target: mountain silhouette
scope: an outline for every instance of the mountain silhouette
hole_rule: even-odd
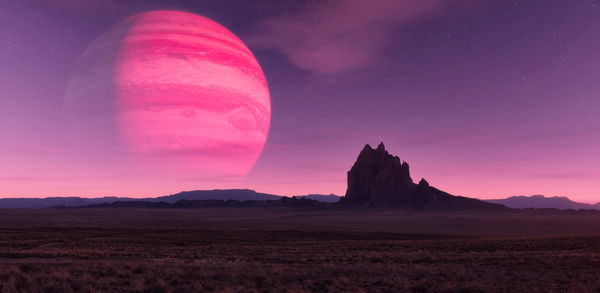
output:
[[[62,207],[79,207],[91,205],[111,204],[117,202],[137,202],[141,201],[153,203],[162,202],[172,204],[182,200],[194,201],[195,200],[216,200],[227,201],[229,200],[244,201],[278,200],[285,197],[280,195],[261,193],[248,189],[219,189],[215,190],[205,190],[185,191],[170,195],[153,198],[106,197],[94,198],[70,197],[25,198],[0,198],[0,208],[23,208],[27,209],[31,208],[35,209],[61,206]],[[296,196],[298,198],[306,197],[308,199],[324,202],[337,202],[340,197],[332,194],[328,195],[310,194],[312,195]]]
[[[159,202],[161,201],[169,203],[174,203],[180,200],[235,200],[239,201],[258,200],[279,200],[282,196],[273,194],[259,193],[253,190],[247,189],[218,189],[216,190],[204,190],[186,191],[175,194],[149,199],[143,199],[155,202]]]
[[[381,142],[375,150],[368,143],[362,150],[353,166],[347,174],[347,190],[345,195],[339,202],[343,204],[363,205],[381,207],[394,207],[416,209],[446,209],[469,210],[504,210],[509,209],[503,205],[486,202],[476,199],[459,196],[455,196],[430,186],[424,178],[418,184],[414,183],[411,177],[408,163],[402,161],[396,156],[390,154]]]
[[[83,206],[93,204],[99,204],[108,202],[125,201],[136,200],[138,199],[123,197],[109,197],[93,198],[71,197],[49,197],[45,198],[0,198],[0,208],[13,208],[32,209],[45,208],[55,206],[61,206],[72,207]]]
[[[310,194],[306,195],[294,196],[297,198],[304,198],[318,201],[323,202],[331,203],[335,203],[339,201],[341,197],[337,195],[333,194],[326,195],[316,194]]]
[[[75,208],[162,208],[203,208],[226,207],[275,207],[298,208],[323,207],[332,205],[333,204],[300,197],[281,197],[277,199],[263,200],[247,200],[243,201],[237,200],[190,200],[182,199],[172,203],[161,201],[133,200],[131,201],[119,201],[108,203],[80,206]],[[69,208],[64,206],[55,206],[50,208],[58,209]]]
[[[600,210],[600,203],[594,204],[595,205],[572,201],[567,197],[546,197],[542,195],[535,195],[531,196],[514,196],[504,199],[500,199],[484,200],[491,203],[502,204],[508,207],[520,209],[533,208],[541,209],[542,208],[569,209],[596,209]]]

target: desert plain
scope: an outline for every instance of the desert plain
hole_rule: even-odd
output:
[[[71,209],[0,209],[0,292],[457,292],[598,292],[600,284],[600,213],[585,211],[523,210],[496,212],[433,211],[323,208],[296,209],[286,208],[124,209],[102,208],[75,208]]]

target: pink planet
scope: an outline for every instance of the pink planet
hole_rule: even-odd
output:
[[[153,11],[137,14],[126,19],[96,40],[82,58],[84,64],[81,74],[87,74],[85,84],[75,82],[75,104],[94,105],[94,99],[106,99],[104,108],[112,110],[109,118],[102,114],[105,127],[113,127],[113,135],[124,154],[135,162],[145,166],[161,168],[173,171],[182,170],[199,175],[245,175],[253,166],[261,153],[268,134],[270,121],[270,98],[266,80],[257,60],[241,40],[223,26],[205,17],[180,11]],[[106,80],[107,75],[111,76],[110,95],[105,85],[102,90],[88,91],[93,83],[90,79]],[[105,60],[100,63],[89,60],[94,58]],[[76,116],[81,115],[79,106]],[[83,110],[89,112],[95,112],[91,109]]]

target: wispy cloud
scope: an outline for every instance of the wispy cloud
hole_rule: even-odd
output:
[[[29,182],[33,183],[40,182],[71,182],[82,181],[78,178],[66,177],[56,177],[36,176],[0,176],[0,182],[4,181],[7,182]]]
[[[122,8],[127,4],[126,1],[106,0],[99,1],[83,0],[43,0],[48,6],[52,8],[69,12],[87,12],[110,11],[116,9]]]
[[[349,0],[320,2],[308,11],[292,15],[278,16],[267,19],[259,23],[248,38],[250,45],[257,48],[278,50],[285,54],[291,63],[298,67],[318,74],[331,75],[343,73],[365,67],[381,61],[384,46],[391,45],[397,45],[405,41],[394,36],[394,32],[405,27],[437,13],[443,8],[445,1],[437,0]]]
[[[582,140],[598,140],[600,137],[600,128],[589,128],[587,129],[578,129],[560,130],[541,132],[537,133],[533,133],[519,137],[519,141],[526,142],[540,142],[567,141],[577,143]]]
[[[600,172],[594,171],[573,171],[569,172],[548,172],[540,173],[530,174],[527,176],[531,178],[550,179],[554,179],[552,180],[560,179],[564,180],[569,179],[596,179],[600,178]]]
[[[4,151],[20,153],[33,154],[56,154],[61,153],[59,150],[50,148],[34,146],[19,146],[17,147],[0,147],[0,151]]]

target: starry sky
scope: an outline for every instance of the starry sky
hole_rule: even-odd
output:
[[[575,1],[543,0],[519,1],[442,0],[254,1],[160,1],[24,0],[0,2],[0,197],[81,196],[158,196],[192,189],[245,188],[283,195],[345,193],[346,175],[363,145],[384,142],[388,150],[410,164],[413,181],[424,177],[432,185],[453,194],[482,198],[496,198],[519,195],[567,196],[577,201],[600,202],[600,1],[588,0]],[[253,169],[241,181],[220,177],[196,177],[191,174],[148,174],[124,167],[118,159],[82,159],[67,149],[63,108],[66,87],[77,59],[100,34],[131,14],[161,9],[177,10],[198,14],[216,21],[237,35],[255,55],[268,82],[271,100],[271,124],[266,144]]]

